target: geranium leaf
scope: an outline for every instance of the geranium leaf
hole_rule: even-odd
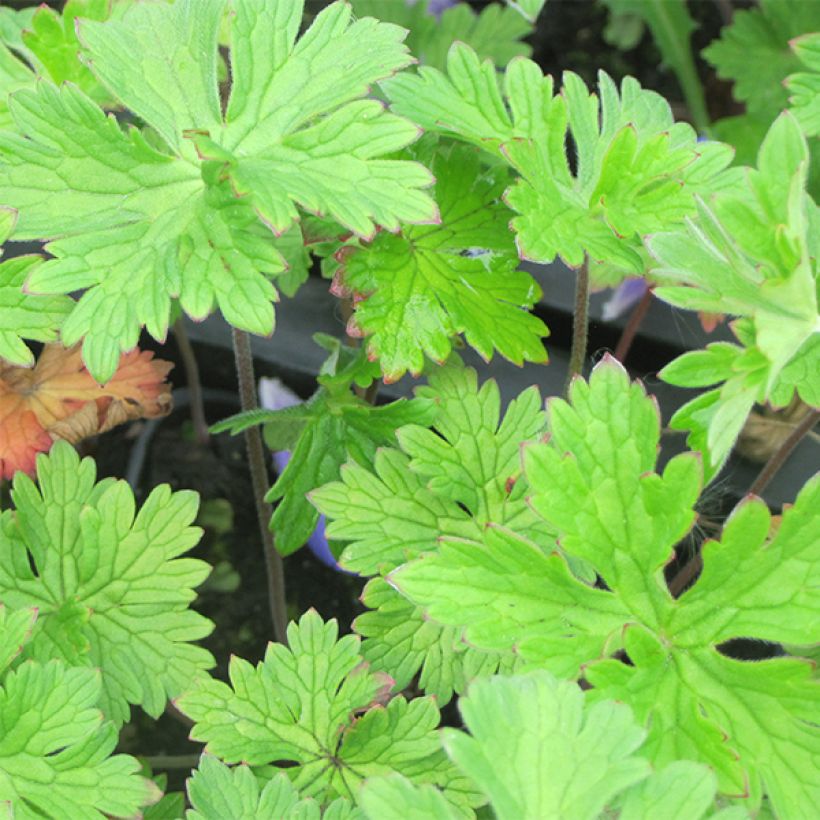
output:
[[[24,292],[23,286],[27,278],[42,261],[40,256],[20,256],[0,262],[0,359],[13,365],[29,367],[34,364],[34,356],[22,339],[27,339],[42,342],[52,342],[56,340],[61,323],[72,310],[74,303],[68,296],[38,296]]]
[[[202,319],[218,308],[232,325],[262,335],[273,331],[276,292],[270,279],[285,269],[270,230],[283,234],[298,217],[297,205],[326,214],[360,235],[372,235],[377,224],[396,231],[401,221],[428,221],[436,215],[433,201],[421,190],[432,182],[429,172],[416,163],[379,158],[403,148],[419,136],[415,125],[385,112],[377,101],[361,99],[371,85],[410,63],[401,29],[369,18],[352,22],[350,7],[340,1],[322,11],[302,39],[295,41],[303,7],[301,0],[272,6],[262,0],[235,0],[231,39],[232,92],[223,118],[217,84],[217,35],[225,0],[182,0],[176,3],[136,3],[123,15],[105,22],[79,21],[85,61],[110,92],[161,136],[149,138],[133,129],[126,133],[75,86],[58,89],[46,83],[16,93],[9,102],[17,130],[0,133],[2,200],[22,212],[17,237],[49,240],[52,256],[27,283],[31,292],[53,294],[86,291],[62,328],[64,342],[71,345],[83,339],[83,356],[93,375],[102,382],[114,373],[119,353],[135,346],[141,326],[159,340],[165,339],[173,297],[191,318]]]
[[[516,363],[547,360],[541,339],[548,331],[543,322],[528,312],[541,296],[540,288],[530,274],[517,270],[520,261],[508,226],[512,213],[499,201],[509,178],[505,170],[483,168],[476,150],[461,146],[449,146],[441,150],[423,153],[436,178],[435,196],[441,212],[440,225],[406,227],[400,235],[382,233],[363,246],[344,248],[337,284],[353,294],[355,327],[366,337],[370,357],[379,359],[386,382],[396,381],[409,371],[418,376],[427,357],[443,363],[451,352],[453,335],[463,333],[467,343],[489,360],[495,351]]]
[[[676,544],[690,528],[701,482],[699,460],[691,453],[672,458],[661,475],[654,472],[660,429],[657,407],[612,358],[596,366],[589,383],[576,379],[567,402],[553,398],[548,407],[550,440],[525,447],[524,464],[532,506],[556,532],[564,554],[590,562],[606,589],[586,588],[570,574],[561,554],[545,555],[542,549],[500,529],[489,529],[482,544],[450,543],[393,571],[391,581],[436,622],[465,629],[472,644],[489,649],[514,648],[528,663],[577,678],[582,672],[593,686],[589,698],[613,698],[630,705],[649,733],[645,753],[657,767],[688,758],[713,767],[722,792],[749,796],[753,808],[766,792],[777,813],[815,806],[820,788],[813,760],[820,748],[812,710],[817,697],[809,663],[791,657],[749,663],[731,658],[718,649],[729,639],[751,637],[807,645],[816,640],[820,598],[814,593],[820,561],[817,538],[820,481],[811,481],[784,515],[778,533],[769,538],[770,514],[759,501],[746,501],[731,518],[719,543],[705,547],[702,578],[677,601],[669,594],[662,570]],[[630,663],[611,656],[622,649]]]
[[[720,77],[734,82],[733,93],[737,100],[745,102],[750,113],[763,112],[770,121],[786,106],[787,94],[782,83],[788,75],[799,70],[799,62],[789,47],[789,41],[797,36],[820,29],[820,9],[816,4],[795,0],[761,0],[759,6],[733,13],[731,24],[722,30],[720,38],[712,42],[703,52],[704,57],[715,66]],[[759,59],[759,71],[749,74],[748,67],[748,54],[755,54]]]
[[[743,346],[711,347],[708,353],[688,354],[661,371],[661,377],[679,385],[692,386],[721,382],[720,392],[709,401],[702,397],[683,407],[670,422],[672,427],[692,430],[691,446],[705,449],[707,478],[711,478],[724,463],[754,402],[775,401],[780,407],[791,401],[796,386],[804,400],[816,397],[820,387],[817,339],[820,328],[816,290],[818,264],[812,249],[816,239],[816,206],[805,192],[809,154],[806,142],[794,117],[786,112],[774,122],[760,149],[757,169],[748,171],[743,185],[714,195],[711,203],[698,202],[698,221],[691,220],[678,231],[654,235],[646,243],[658,262],[651,275],[662,283],[654,293],[672,304],[692,309],[730,313],[743,319],[733,326]],[[804,360],[799,366],[808,376],[798,384],[786,369],[796,359]],[[713,363],[700,373],[692,365],[704,366],[708,358]],[[721,362],[715,370],[715,356],[720,354]]]
[[[444,747],[457,766],[481,786],[499,820],[515,820],[522,817],[553,817],[594,818],[617,793],[646,777],[650,770],[647,761],[635,755],[645,736],[626,706],[609,702],[586,705],[583,692],[572,682],[560,682],[547,673],[542,672],[524,676],[478,680],[472,684],[467,695],[460,699],[458,706],[470,735],[451,729],[444,730]],[[515,761],[515,765],[498,766],[498,760]],[[498,714],[505,714],[505,721],[498,721]],[[543,776],[545,768],[552,773],[550,777]]]
[[[96,383],[83,363],[79,347],[67,349],[54,343],[45,347],[33,368],[20,367],[0,362],[0,477],[10,478],[19,470],[33,475],[37,453],[48,451],[55,440],[65,440],[74,443],[106,431],[131,419],[161,417],[171,410],[170,388],[165,380],[172,364],[153,358],[153,353],[135,350],[123,355],[111,380],[103,386]]]
[[[197,497],[191,492],[172,493],[166,485],[155,488],[137,513],[133,495],[126,483],[108,480],[95,484],[95,465],[89,458],[81,461],[70,445],[58,441],[48,456],[40,455],[37,462],[38,487],[26,474],[17,473],[13,485],[14,512],[4,511],[0,520],[0,596],[6,605],[18,608],[37,606],[38,616],[32,638],[24,648],[23,656],[43,660],[58,656],[71,666],[100,668],[103,676],[98,706],[117,725],[129,719],[129,704],[138,704],[154,717],[161,713],[169,697],[177,696],[201,670],[212,666],[211,654],[190,642],[209,635],[213,624],[187,607],[195,594],[193,590],[208,575],[208,566],[199,560],[178,557],[196,544],[201,532],[191,525],[196,513]]]
[[[482,527],[489,522],[516,523],[524,532],[539,525],[525,501],[526,488],[520,477],[519,451],[521,435],[534,439],[543,431],[544,419],[537,390],[531,388],[511,403],[502,419],[499,387],[491,380],[480,386],[475,371],[454,360],[429,375],[429,386],[417,389],[417,397],[433,402],[439,410],[432,429],[416,424],[400,427],[397,434],[400,450],[384,448],[377,451],[372,468],[350,463],[341,469],[341,479],[311,493],[311,500],[328,518],[327,537],[349,542],[339,560],[342,566],[365,575],[385,574],[408,559],[435,548],[443,536],[480,540]],[[363,600],[371,610],[356,618],[355,628],[365,639],[361,653],[378,669],[390,672],[400,688],[421,671],[420,685],[445,703],[475,677],[513,669],[516,662],[508,648],[499,652],[475,649],[462,641],[460,632],[423,619],[421,611],[399,596],[389,585],[377,577],[366,586]]]
[[[261,817],[277,818],[281,820],[319,820],[323,817],[327,820],[362,820],[363,814],[348,801],[341,798],[334,800],[323,813],[318,802],[312,798],[302,798],[285,773],[279,773],[263,784],[248,766],[242,765],[230,768],[211,755],[204,754],[188,783],[188,794],[193,808],[186,813],[187,820],[223,820],[229,817],[233,820],[254,820]]]
[[[642,89],[635,79],[627,77],[619,90],[606,74],[599,73],[599,100],[575,73],[564,73],[561,94],[553,95],[553,80],[527,59],[515,59],[505,71],[503,96],[492,66],[459,42],[450,50],[446,75],[432,68],[421,68],[418,75],[404,74],[383,83],[393,108],[428,129],[446,132],[505,157],[521,177],[507,192],[504,199],[519,215],[512,222],[521,256],[532,261],[550,262],[558,255],[570,266],[579,267],[586,253],[594,262],[607,262],[634,273],[643,273],[639,235],[676,223],[694,212],[694,193],[707,189],[731,159],[731,149],[718,143],[697,144],[695,131],[685,123],[674,123],[668,103],[656,93]],[[577,154],[577,169],[571,173],[564,146],[569,133]]]
[[[457,777],[441,749],[435,729],[438,723],[438,710],[430,697],[407,702],[399,696],[383,707],[375,704],[389,679],[368,670],[359,653],[359,638],[350,635],[339,639],[336,621],[326,623],[312,610],[288,628],[289,648],[270,643],[264,661],[255,668],[245,661],[234,657],[230,667],[231,685],[204,678],[179,700],[178,706],[196,722],[191,738],[207,742],[206,750],[229,763],[242,761],[254,765],[290,763],[287,772],[291,782],[304,797],[316,796],[323,804],[339,797],[353,798],[364,777],[393,772],[403,773],[415,782],[439,784],[469,804],[472,798],[463,778]]]
[[[159,800],[160,792],[152,782],[138,775],[140,767],[137,760],[127,755],[113,755],[118,734],[111,723],[105,724],[97,706],[101,696],[100,674],[90,669],[68,668],[57,660],[43,665],[29,661],[5,675],[0,686],[0,710],[3,732],[0,738],[0,805],[10,805],[11,817],[80,817],[98,820],[108,817],[136,816],[140,808]]]

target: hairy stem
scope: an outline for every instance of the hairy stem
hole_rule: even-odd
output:
[[[637,333],[644,319],[648,312],[652,299],[652,290],[648,286],[640,300],[632,312],[629,319],[622,332],[614,353],[614,357],[622,363],[624,363]]]
[[[255,501],[263,547],[267,578],[269,603],[275,640],[286,645],[287,618],[283,560],[276,550],[269,526],[273,508],[264,500],[270,484],[267,471],[265,451],[259,426],[253,426],[244,431]],[[242,411],[247,412],[258,408],[253,362],[249,336],[244,332],[232,327],[232,335]]]
[[[210,439],[210,435],[204,409],[204,403],[199,369],[196,357],[182,319],[180,318],[174,323],[173,330],[185,372],[187,384],[189,391],[191,417],[196,438],[199,444],[207,444]]]
[[[792,432],[772,455],[759,474],[749,489],[749,494],[760,495],[765,489],[783,465],[801,440],[812,431],[820,418],[820,410],[811,410],[800,423],[795,426]]]
[[[564,392],[567,396],[569,392],[569,388],[574,377],[582,373],[586,357],[589,321],[588,317],[589,303],[589,272],[588,257],[585,257],[583,264],[577,272],[573,324],[573,333],[569,367]]]

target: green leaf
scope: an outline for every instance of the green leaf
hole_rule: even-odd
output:
[[[33,626],[38,614],[36,608],[31,608],[16,610],[10,610],[4,605],[0,603],[0,676],[23,649],[24,644],[29,640]]]
[[[590,562],[606,588],[585,587],[571,575],[561,554],[546,555],[540,547],[493,527],[480,545],[445,542],[439,550],[394,570],[390,580],[436,622],[465,630],[472,645],[489,649],[513,648],[531,665],[578,678],[583,670],[594,700],[613,698],[629,705],[649,733],[644,752],[657,767],[688,758],[712,767],[724,794],[749,794],[752,809],[766,792],[776,812],[789,816],[810,813],[820,794],[815,758],[820,751],[820,735],[813,724],[817,698],[810,664],[790,657],[750,663],[730,658],[717,648],[734,638],[757,638],[806,645],[816,642],[820,612],[817,579],[820,568],[820,479],[812,480],[785,512],[778,532],[769,538],[771,515],[760,501],[743,502],[727,524],[722,539],[703,548],[704,571],[699,581],[676,601],[668,591],[663,572],[675,546],[692,526],[700,482],[699,458],[689,453],[672,458],[661,475],[654,472],[660,431],[657,407],[610,357],[596,367],[589,383],[576,379],[568,403],[554,398],[548,405],[550,440],[525,447],[524,464],[532,508],[555,530],[564,553]],[[622,650],[631,663],[613,655]]]
[[[341,469],[341,480],[311,492],[311,500],[328,519],[327,537],[349,542],[340,559],[341,566],[367,576],[386,572],[423,552],[435,549],[443,536],[478,540],[486,523],[516,524],[529,533],[548,539],[525,502],[526,487],[520,476],[519,452],[521,436],[532,440],[543,432],[544,419],[537,390],[533,387],[511,402],[502,420],[500,395],[497,384],[491,380],[479,387],[476,373],[456,360],[430,374],[430,386],[417,389],[417,397],[434,402],[439,407],[433,430],[414,424],[399,428],[397,436],[401,450],[379,449],[371,469],[351,463]],[[424,620],[420,611],[401,597],[381,579],[373,579],[365,589],[363,601],[371,609],[356,619],[355,628],[365,639],[361,653],[377,668],[394,676],[398,691],[420,672],[420,686],[444,703],[475,677],[514,668],[515,660],[509,651],[476,650],[462,642],[460,632]]]
[[[72,310],[74,303],[68,296],[37,296],[26,293],[23,288],[27,278],[43,261],[40,256],[20,256],[0,262],[0,358],[13,365],[30,366],[34,364],[34,356],[22,339],[28,339],[44,342],[56,341],[61,323]]]
[[[369,357],[379,359],[386,382],[396,381],[408,371],[419,376],[428,357],[440,363],[449,358],[454,334],[464,333],[467,343],[489,361],[495,350],[518,365],[526,361],[547,361],[541,338],[549,332],[543,322],[528,312],[539,299],[542,291],[530,274],[517,270],[519,259],[508,225],[512,214],[499,200],[508,180],[505,170],[483,168],[476,150],[461,146],[451,146],[433,154],[428,162],[436,178],[435,196],[441,211],[440,225],[408,227],[399,235],[381,233],[372,243],[345,249],[338,279],[345,290],[354,292],[355,326],[367,339]]]
[[[678,761],[651,775],[627,792],[619,816],[620,820],[641,820],[648,817],[661,816],[670,820],[698,820],[713,806],[717,784],[715,774],[704,766],[690,761]],[[749,817],[741,809],[738,814],[738,818]]]
[[[85,291],[62,329],[66,345],[83,339],[83,356],[93,375],[102,383],[113,374],[120,352],[134,346],[143,325],[159,341],[166,336],[173,297],[193,319],[203,319],[217,308],[237,328],[263,335],[273,332],[276,292],[270,279],[285,267],[270,230],[283,234],[299,216],[297,206],[327,214],[359,235],[371,236],[377,225],[396,231],[401,221],[428,221],[436,214],[432,200],[420,190],[431,183],[430,173],[416,163],[379,158],[402,148],[419,136],[415,125],[383,111],[378,101],[361,99],[370,85],[409,64],[401,29],[368,18],[352,22],[350,6],[336,2],[319,14],[302,40],[295,40],[301,18],[302,0],[272,6],[259,0],[236,0],[231,31],[232,92],[223,119],[217,84],[217,36],[225,0],[180,0],[176,4],[137,3],[120,18],[103,23],[81,20],[80,37],[88,65],[111,94],[160,135],[149,140],[136,130],[125,133],[76,87],[56,88],[47,84],[15,93],[9,105],[18,131],[0,132],[0,184],[3,201],[21,211],[18,239],[49,239],[52,256],[27,283],[32,292],[54,294]]]
[[[442,11],[437,18],[428,11],[429,0],[419,0],[411,5],[401,0],[353,0],[352,5],[357,16],[371,16],[409,29],[407,44],[411,52],[424,65],[444,69],[448,50],[456,40],[468,44],[483,58],[490,58],[498,67],[504,67],[514,56],[528,56],[533,48],[520,40],[533,32],[533,26],[522,14],[511,8],[505,8],[494,2],[477,12],[466,3],[459,3]]]
[[[193,808],[186,813],[187,820],[255,820],[262,817],[279,818],[283,820],[318,820],[322,817],[355,820],[363,816],[347,800],[337,799],[323,814],[318,803],[312,798],[302,799],[284,772],[262,784],[250,768],[245,765],[229,768],[210,755],[204,754],[188,783],[188,793]]]
[[[462,817],[446,799],[441,792],[428,785],[416,786],[399,774],[368,779],[359,790],[359,800],[366,817],[370,820],[457,820]]]
[[[595,262],[610,262],[634,273],[642,273],[639,236],[675,224],[694,212],[694,193],[706,189],[731,160],[731,149],[716,142],[698,146],[694,130],[684,122],[675,124],[667,101],[627,77],[619,90],[606,74],[599,73],[599,100],[575,73],[565,72],[561,94],[553,95],[553,78],[544,76],[536,64],[521,58],[509,64],[504,79],[506,106],[492,65],[458,42],[448,54],[448,76],[430,68],[421,68],[418,76],[406,74],[382,83],[395,110],[429,129],[442,131],[504,156],[521,177],[505,194],[505,200],[519,215],[512,221],[520,256],[538,262],[552,262],[557,255],[573,268],[581,265],[586,253]],[[577,153],[577,172],[570,172],[565,145],[569,134]]]
[[[734,81],[734,98],[745,103],[750,114],[763,113],[770,122],[786,107],[787,94],[782,82],[788,75],[799,70],[799,62],[789,47],[789,41],[796,36],[820,30],[820,8],[817,4],[800,0],[760,0],[759,6],[748,10],[739,10],[733,14],[731,25],[723,29],[720,38],[704,49],[703,55],[716,68],[719,78]],[[749,69],[749,54],[755,54],[756,71],[750,73]]]
[[[334,348],[319,377],[320,388],[308,402],[299,406],[235,417],[224,422],[220,430],[230,425],[234,433],[260,421],[264,423],[266,442],[275,450],[291,449],[290,459],[266,497],[269,502],[278,502],[270,523],[277,550],[287,556],[302,547],[318,524],[319,513],[307,498],[312,491],[338,478],[341,466],[350,458],[361,464],[372,464],[379,446],[395,444],[395,429],[410,422],[429,423],[436,411],[431,402],[424,399],[398,400],[386,405],[372,406],[352,393],[349,385],[363,374],[364,350],[358,350],[353,360]]]
[[[820,136],[820,32],[795,38],[791,43],[792,49],[802,64],[811,70],[798,72],[786,78],[785,84],[790,94],[789,101],[793,112],[807,136]]]
[[[446,704],[452,699],[454,692],[463,692],[473,679],[498,673],[512,673],[521,663],[510,651],[497,652],[476,650],[465,643],[460,630],[442,626],[424,618],[421,610],[402,597],[383,578],[370,579],[360,600],[370,609],[356,618],[353,624],[354,631],[363,637],[362,654],[374,669],[386,672],[394,679],[393,691],[403,691],[418,673],[418,686],[427,694],[434,695],[439,703]]]
[[[585,703],[584,693],[572,682],[557,680],[548,673],[540,672],[529,675],[476,681],[458,705],[470,735],[454,729],[443,729],[445,748],[457,766],[481,786],[499,820],[517,820],[524,817],[550,817],[595,818],[616,794],[648,776],[648,762],[635,754],[645,737],[626,706],[605,701],[592,705]]]
[[[12,817],[80,817],[95,820],[111,816],[124,817],[137,815],[140,808],[159,799],[160,793],[152,782],[138,775],[140,763],[129,755],[112,755],[117,741],[117,732],[111,723],[102,724],[102,715],[96,707],[101,697],[100,674],[90,669],[72,669],[55,660],[43,665],[29,661],[6,674],[0,686],[0,710],[3,731],[0,740],[0,802],[10,806]]]
[[[187,607],[195,596],[194,589],[208,575],[208,566],[199,560],[178,557],[196,545],[202,531],[192,526],[198,503],[192,492],[172,493],[166,485],[155,488],[137,514],[133,494],[125,482],[108,480],[96,484],[93,460],[80,460],[71,446],[58,441],[48,456],[37,457],[38,486],[22,472],[15,476],[12,495],[16,509],[0,516],[0,597],[8,607],[38,607],[38,620],[22,655],[40,660],[59,658],[71,666],[99,668],[103,674],[99,706],[109,719],[120,725],[129,718],[129,704],[141,705],[152,717],[161,714],[168,698],[176,697],[201,670],[213,665],[209,652],[189,642],[208,636],[214,625]]]
[[[431,372],[428,386],[417,389],[417,398],[434,402],[438,410],[432,430],[417,424],[401,427],[396,434],[402,451],[383,449],[376,454],[373,472],[351,463],[342,469],[342,481],[330,484],[312,493],[311,500],[331,521],[327,529],[328,537],[352,542],[341,557],[343,567],[370,576],[388,570],[424,550],[430,549],[439,536],[476,537],[485,523],[507,524],[516,520],[524,529],[537,523],[526,504],[520,476],[519,451],[521,440],[534,439],[543,431],[544,419],[538,390],[533,387],[511,402],[502,420],[500,391],[493,380],[479,386],[476,372],[453,358],[446,367]]]
[[[760,148],[757,170],[749,169],[742,185],[714,195],[712,203],[698,202],[699,221],[688,221],[685,228],[651,237],[646,244],[658,262],[651,275],[663,284],[654,293],[671,304],[695,310],[729,313],[742,317],[743,323],[734,327],[744,346],[710,346],[708,352],[688,354],[661,371],[661,377],[674,383],[697,386],[723,382],[718,398],[698,399],[681,409],[672,420],[673,427],[693,430],[689,445],[706,448],[708,479],[722,466],[754,402],[776,401],[781,406],[792,400],[794,376],[781,377],[793,359],[803,358],[798,370],[810,374],[820,369],[816,339],[820,327],[817,298],[818,263],[813,249],[815,227],[811,217],[816,207],[805,192],[808,150],[796,118],[786,112],[775,121]],[[806,385],[810,392],[815,379],[809,375]],[[693,371],[696,365],[706,369],[699,373]]]
[[[242,761],[251,765],[290,764],[286,770],[291,783],[305,797],[318,796],[324,803],[337,797],[354,797],[360,783],[368,776],[398,772],[418,783],[432,783],[449,789],[456,800],[470,804],[473,799],[465,780],[457,776],[443,754],[435,729],[438,723],[438,710],[430,697],[407,701],[397,696],[384,707],[375,704],[387,678],[369,671],[359,655],[359,638],[349,635],[339,639],[336,621],[324,623],[313,609],[288,627],[288,647],[270,643],[264,661],[255,668],[242,659],[232,658],[229,672],[231,685],[204,678],[180,699],[178,706],[196,722],[191,738],[207,742],[206,751],[229,763]]]

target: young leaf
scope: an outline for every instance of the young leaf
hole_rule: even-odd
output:
[[[609,262],[634,273],[642,273],[639,235],[677,223],[694,211],[694,193],[708,188],[731,159],[731,149],[718,143],[697,144],[694,129],[683,123],[675,124],[668,104],[661,96],[641,88],[633,78],[625,78],[619,91],[607,74],[599,73],[600,101],[588,92],[581,78],[570,72],[564,73],[562,94],[553,96],[553,82],[531,61],[516,58],[507,68],[504,83],[508,107],[498,86],[495,71],[469,48],[457,42],[448,54],[448,76],[428,67],[420,69],[418,76],[406,74],[382,83],[394,109],[429,129],[443,131],[505,157],[522,178],[506,192],[505,200],[519,215],[512,222],[521,256],[536,262],[550,262],[558,255],[572,267],[580,266],[586,253],[596,262]],[[571,173],[565,147],[568,133],[574,141],[578,169]]]
[[[814,591],[820,566],[820,544],[815,536],[820,518],[820,479],[809,483],[783,517],[779,531],[769,540],[770,515],[762,503],[752,499],[739,506],[727,525],[721,542],[706,545],[702,578],[678,600],[671,598],[662,571],[675,545],[691,526],[700,483],[699,459],[690,453],[672,458],[661,476],[653,472],[660,432],[656,406],[613,359],[606,359],[595,369],[589,383],[576,379],[571,390],[571,404],[554,398],[548,406],[550,441],[525,448],[524,463],[533,508],[557,531],[564,553],[592,563],[607,589],[584,587],[573,577],[558,554],[551,555],[515,536],[490,529],[483,545],[443,544],[440,550],[397,569],[390,578],[400,591],[441,623],[468,629],[470,643],[494,649],[514,647],[528,662],[568,675],[567,660],[583,666],[595,699],[612,698],[629,704],[649,733],[644,753],[659,767],[680,759],[702,761],[714,769],[723,793],[750,796],[754,806],[765,790],[777,812],[808,811],[817,803],[820,785],[813,757],[820,753],[820,737],[812,723],[816,693],[809,663],[791,657],[750,663],[729,658],[717,648],[732,638],[749,637],[807,645],[816,640],[820,600]],[[609,656],[623,647],[631,665]]]
[[[113,816],[122,817],[136,816],[140,808],[159,799],[160,793],[151,781],[139,776],[139,762],[129,755],[112,755],[117,741],[117,732],[111,723],[104,724],[97,706],[101,697],[100,674],[90,669],[72,669],[55,660],[43,665],[28,661],[6,675],[0,685],[0,710],[3,731],[0,737],[0,804],[10,806],[10,817],[79,817],[98,820]]]
[[[95,465],[91,459],[80,460],[70,444],[57,442],[48,456],[40,455],[37,462],[38,487],[26,474],[15,474],[12,493],[15,509],[0,515],[0,597],[10,608],[38,607],[38,616],[32,637],[22,655],[40,660],[59,657],[71,666],[99,668],[103,674],[98,704],[108,718],[118,725],[129,719],[129,704],[141,705],[151,716],[158,717],[167,701],[189,685],[198,672],[213,665],[211,654],[190,642],[207,636],[213,624],[188,608],[196,587],[208,574],[208,566],[199,560],[178,557],[196,544],[201,531],[190,525],[196,516],[197,501],[193,492],[172,493],[166,485],[155,488],[137,514],[132,492],[124,482],[108,480],[95,484]]]
[[[324,623],[313,609],[288,628],[289,649],[280,644],[269,644],[264,661],[256,667],[234,657],[229,668],[231,685],[205,678],[179,699],[178,707],[196,722],[191,738],[207,742],[206,751],[229,763],[242,762],[255,765],[290,763],[286,771],[292,784],[304,797],[317,797],[324,803],[339,797],[353,798],[364,777],[399,771],[415,782],[441,785],[469,804],[472,798],[444,756],[435,729],[438,723],[438,710],[430,697],[407,702],[399,696],[383,707],[375,704],[388,678],[369,671],[359,655],[359,638],[350,635],[339,639],[336,621]]]
[[[467,343],[489,360],[495,350],[520,366],[524,361],[547,361],[541,338],[549,332],[543,322],[528,312],[541,296],[540,288],[529,273],[517,270],[519,261],[508,225],[512,213],[499,201],[509,177],[505,170],[483,168],[477,152],[469,147],[452,145],[432,154],[427,161],[436,178],[435,196],[441,212],[440,225],[408,227],[399,235],[382,233],[366,245],[342,249],[336,286],[353,294],[355,329],[366,337],[369,357],[379,359],[386,382],[398,381],[408,370],[417,376],[423,370],[426,356],[440,363],[446,360],[452,349],[452,336],[463,332]]]
[[[808,137],[820,135],[820,33],[801,36],[792,41],[791,45],[800,62],[811,71],[801,71],[788,77],[784,82],[790,94],[791,109]]]
[[[0,359],[12,365],[28,367],[34,364],[34,356],[22,339],[27,339],[43,342],[55,342],[60,326],[75,304],[68,296],[36,296],[24,292],[23,286],[27,278],[43,260],[38,256],[20,256],[0,262]]]
[[[108,430],[131,419],[160,417],[171,411],[171,399],[169,387],[165,380],[172,364],[153,358],[153,353],[134,350],[122,356],[113,378],[104,386],[98,385],[83,364],[79,348],[66,349],[59,345],[46,345],[33,369],[0,363],[0,477],[10,478],[19,470],[33,475],[37,453],[48,451],[55,440],[66,440],[73,443]]]
[[[385,112],[376,100],[363,100],[369,85],[410,63],[400,28],[367,18],[352,22],[350,6],[337,1],[320,13],[302,40],[296,41],[303,0],[271,5],[263,0],[235,0],[231,35],[232,90],[223,119],[217,84],[217,37],[225,0],[180,0],[176,4],[137,3],[119,20],[80,22],[80,37],[89,67],[113,95],[161,136],[149,140],[136,130],[125,133],[76,87],[56,88],[47,84],[17,92],[9,103],[19,131],[0,133],[2,200],[22,211],[17,237],[55,240],[47,246],[54,257],[37,270],[27,284],[31,292],[55,294],[86,290],[63,327],[63,340],[70,345],[84,339],[83,356],[94,377],[104,382],[114,373],[119,353],[135,346],[142,325],[158,340],[166,336],[172,297],[194,319],[203,319],[217,307],[232,325],[261,335],[273,332],[275,291],[270,279],[285,267],[269,230],[282,234],[298,217],[297,205],[329,215],[359,235],[371,236],[377,224],[396,231],[401,221],[429,221],[435,217],[435,204],[421,189],[432,182],[428,171],[413,162],[378,159],[411,143],[419,133],[413,124]]]
[[[757,170],[749,169],[743,186],[715,195],[712,203],[698,202],[699,219],[672,233],[660,233],[646,243],[660,265],[651,274],[665,285],[655,289],[656,295],[672,304],[696,310],[719,311],[744,317],[734,328],[744,347],[722,346],[718,380],[692,370],[692,363],[704,364],[704,358],[685,357],[686,364],[673,364],[661,371],[661,377],[679,385],[695,386],[722,381],[721,392],[685,405],[670,422],[674,428],[693,430],[691,445],[705,450],[707,479],[712,477],[724,462],[754,402],[774,401],[781,406],[792,400],[793,388],[783,385],[784,371],[794,359],[805,357],[806,379],[796,386],[802,397],[810,401],[820,392],[820,357],[816,341],[820,325],[816,292],[818,263],[813,250],[816,206],[805,192],[808,157],[806,142],[794,117],[784,112],[772,126],[760,149]]]
[[[546,0],[506,0],[508,5],[520,12],[525,18],[531,22],[535,21],[545,5]]]
[[[302,798],[285,773],[278,774],[263,784],[248,766],[242,765],[230,768],[211,755],[204,754],[188,783],[188,793],[193,808],[186,813],[187,820],[254,820],[265,817],[287,820],[320,820],[321,816],[329,820],[362,820],[362,815],[350,802],[340,798],[332,802],[324,813],[313,798]]]

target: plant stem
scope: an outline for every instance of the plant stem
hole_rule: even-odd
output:
[[[760,495],[783,465],[804,436],[810,433],[820,418],[820,411],[812,409],[800,423],[795,426],[792,432],[772,455],[759,474],[749,489],[749,494]]]
[[[577,272],[573,324],[573,333],[569,367],[565,386],[564,394],[568,395],[570,386],[574,377],[582,373],[586,355],[588,337],[589,281],[589,272],[588,257],[585,256],[583,264]]]
[[[652,300],[652,290],[648,286],[640,300],[632,312],[629,319],[622,332],[614,353],[614,357],[622,363],[624,363],[639,328],[643,320],[647,314]]]
[[[182,319],[178,319],[174,324],[173,329],[174,334],[185,371],[187,384],[189,391],[191,417],[197,441],[204,446],[210,439],[210,435],[204,409],[204,403],[199,369],[196,357]]]
[[[269,603],[275,640],[286,645],[287,617],[283,560],[276,550],[269,524],[273,508],[264,500],[270,483],[267,471],[265,451],[259,426],[253,426],[244,431],[255,501],[263,547],[267,578]],[[245,332],[232,327],[232,335],[242,411],[247,412],[258,408],[253,362],[249,336]]]

